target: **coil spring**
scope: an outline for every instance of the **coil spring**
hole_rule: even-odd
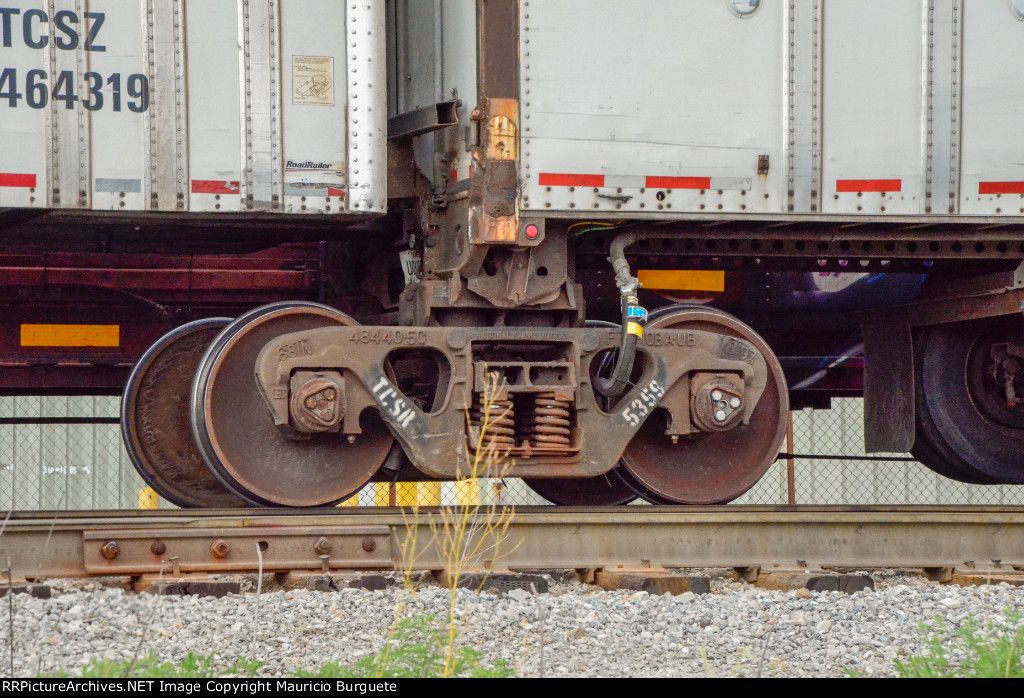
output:
[[[552,446],[571,446],[571,401],[557,399],[554,393],[538,393],[535,398],[534,407],[531,420],[524,433],[526,439],[539,445]]]
[[[486,426],[481,442],[484,448],[496,447],[505,449],[516,447],[515,417],[512,399],[491,400],[487,418],[489,422]],[[470,416],[472,425],[478,429],[484,426],[485,415],[483,406],[479,401],[479,396],[477,396]]]

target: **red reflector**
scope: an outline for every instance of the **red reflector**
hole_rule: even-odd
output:
[[[1004,194],[1024,194],[1024,182],[1019,181],[1015,182],[979,182],[979,195]]]
[[[884,179],[872,180],[837,180],[837,185],[836,189],[837,193],[874,192],[874,193],[887,192],[900,192],[902,189],[902,183],[900,179]]]
[[[570,187],[574,186],[587,187],[604,187],[605,181],[605,177],[601,175],[567,174],[542,173],[539,177],[539,184],[542,186],[565,186]]]
[[[527,238],[531,239],[535,239],[540,235],[540,231],[537,225],[533,224],[530,224],[526,226],[524,231]]]
[[[240,192],[240,183],[235,181],[211,180],[193,180],[191,184],[191,189],[192,193],[208,193],[213,194],[238,195]]]
[[[646,187],[653,189],[711,189],[711,177],[652,177],[646,177]]]
[[[5,187],[18,187],[31,188],[36,187],[36,174],[24,174],[0,173],[0,186]]]

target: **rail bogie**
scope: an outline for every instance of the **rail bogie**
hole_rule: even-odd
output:
[[[100,12],[14,0],[1,10],[0,131],[6,143],[0,167],[0,262],[7,280],[0,302],[10,311],[0,334],[0,389],[9,392],[126,390],[124,428],[129,451],[146,480],[181,504],[324,505],[339,501],[371,478],[460,478],[475,471],[518,476],[556,503],[717,503],[735,498],[754,483],[778,454],[788,411],[843,395],[865,395],[868,450],[913,453],[936,472],[972,483],[1023,482],[1024,400],[1024,146],[1016,131],[1024,106],[1024,20],[1019,3],[928,3],[743,1],[475,0],[257,5],[111,3]]]

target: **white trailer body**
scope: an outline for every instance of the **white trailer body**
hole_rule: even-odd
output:
[[[386,111],[384,2],[350,4],[329,0],[288,0],[284,2],[186,2],[182,0],[3,0],[0,13],[0,208],[72,208],[105,211],[348,213],[382,212],[386,207]]]
[[[550,0],[521,3],[523,209],[643,212],[815,214],[1024,216],[1024,62],[1024,26],[1020,3],[979,0],[929,0],[921,3],[860,0],[679,2],[651,0],[629,3]]]
[[[912,3],[880,0],[635,0],[522,0],[519,4],[520,207],[525,215],[713,217],[834,215],[840,217],[1024,217],[1024,65],[1024,3],[1020,0],[924,0]],[[468,103],[477,86],[470,80],[459,81],[456,66],[475,65],[479,51],[472,38],[451,31],[456,4],[396,1],[414,11],[397,13],[398,57],[424,55],[431,40],[443,41],[443,55],[415,71],[393,72],[406,109],[411,94],[426,103],[450,98],[453,89]],[[470,167],[463,148],[449,149],[449,172],[464,180]]]

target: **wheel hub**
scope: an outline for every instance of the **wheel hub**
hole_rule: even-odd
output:
[[[970,398],[982,415],[996,423],[1009,428],[1024,428],[1024,345],[994,341],[988,336],[975,341],[968,356],[967,379]]]

